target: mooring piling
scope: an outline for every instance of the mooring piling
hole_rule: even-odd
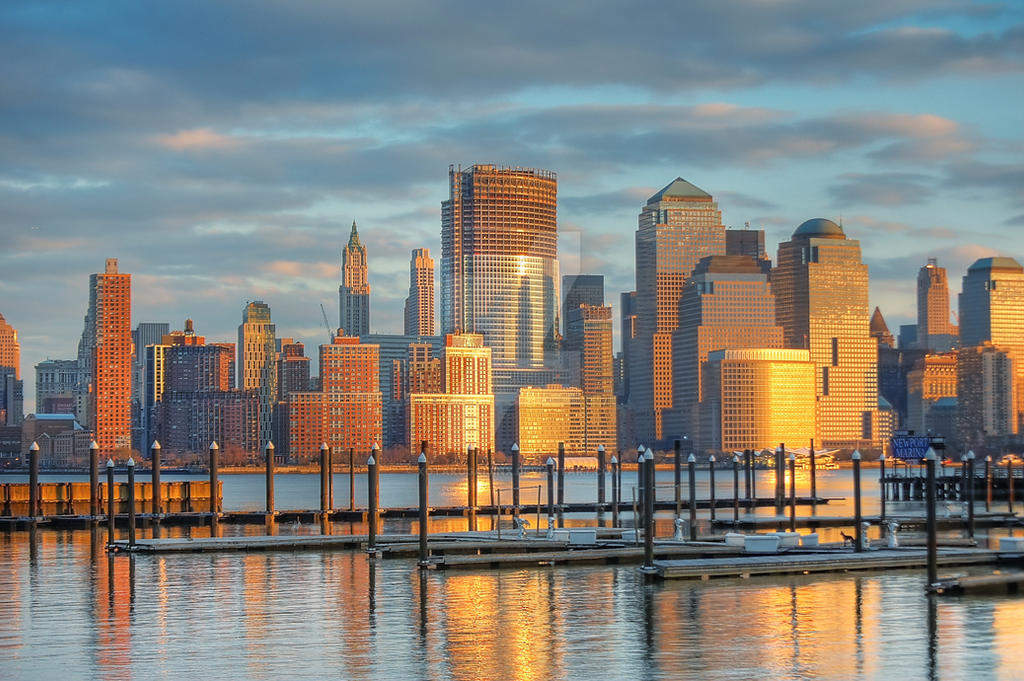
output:
[[[428,501],[429,485],[427,465],[427,459],[425,451],[421,451],[417,461],[418,465],[419,516],[419,567],[424,568],[429,565],[428,534]]]
[[[271,517],[275,512],[274,466],[275,447],[272,441],[268,441],[265,447],[265,481],[266,503],[266,513]]]
[[[161,466],[161,446],[158,440],[154,440],[151,446],[151,472],[152,494],[152,513],[158,518],[162,512],[162,501],[160,472]]]
[[[135,462],[133,458],[129,457],[127,464],[128,490],[128,544],[129,548],[134,548],[136,541],[136,516],[135,503],[136,499],[135,488]]]
[[[90,515],[94,521],[99,513],[99,479],[98,460],[99,446],[94,440],[89,444],[90,494]]]
[[[106,465],[106,473],[107,513],[108,547],[112,546],[115,539],[115,530],[116,510],[114,494],[114,471],[115,465],[112,459],[108,458]]]
[[[861,455],[859,450],[855,450],[851,457],[853,465],[854,505],[855,541],[855,552],[861,552],[864,550],[865,537],[863,537],[861,503]]]
[[[374,443],[371,448],[371,453],[367,460],[367,509],[368,539],[367,548],[368,552],[375,552],[376,548],[377,523],[378,519],[378,495],[377,456],[379,452],[378,444]]]
[[[696,490],[695,471],[696,459],[694,454],[690,453],[687,460],[688,466],[689,508],[689,526],[690,541],[696,541],[697,537],[696,516]]]

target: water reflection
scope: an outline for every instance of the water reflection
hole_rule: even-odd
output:
[[[998,679],[1024,678],[1024,645],[1019,637],[1024,605],[1018,598],[969,598],[938,601],[923,595],[924,574],[912,571],[812,579],[804,577],[645,584],[633,566],[462,572],[420,571],[413,560],[370,558],[358,551],[149,556],[108,555],[103,549],[103,530],[0,534],[0,667],[3,678],[183,678],[500,679],[549,680],[567,678],[731,679],[736,678],[898,678],[903,681],[988,675]],[[281,532],[318,532],[321,527],[281,525]],[[225,525],[224,531],[262,533],[261,524],[248,529]],[[164,527],[165,535],[181,536],[183,528]]]

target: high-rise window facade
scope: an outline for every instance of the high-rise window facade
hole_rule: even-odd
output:
[[[630,342],[629,401],[637,436],[649,445],[663,440],[662,412],[672,407],[672,332],[677,328],[679,303],[685,283],[702,257],[726,254],[726,238],[720,212],[712,196],[681,178],[679,177],[649,199],[639,215],[635,243],[636,273],[636,337]]]
[[[85,406],[87,429],[94,431],[101,456],[112,456],[115,451],[129,449],[131,442],[131,408],[132,352],[130,274],[119,273],[117,259],[111,258],[106,261],[105,272],[90,275],[90,298],[85,327],[79,353],[82,383],[79,387],[86,393]]]
[[[272,439],[273,404],[277,397],[276,327],[271,321],[270,307],[261,301],[254,301],[247,304],[242,316],[242,324],[238,327],[237,364],[238,380],[237,385],[243,391],[256,391],[259,396],[259,436],[260,448]]]
[[[982,345],[986,342],[1009,354],[1014,370],[1016,422],[1014,432],[1020,431],[1024,426],[1024,268],[1014,258],[1004,257],[981,258],[970,266],[967,273],[963,278],[962,291],[959,298],[960,320],[959,334],[961,346],[965,348]]]
[[[449,168],[450,198],[442,204],[441,312],[443,333],[463,332],[483,334],[485,345],[491,348],[493,365],[496,369],[543,369],[546,352],[556,332],[558,297],[557,228],[557,179],[555,173],[545,170],[476,164],[468,169]]]
[[[429,248],[413,249],[410,264],[410,280],[409,295],[405,302],[404,319],[404,334],[410,336],[431,336],[435,334],[434,260],[430,257]]]
[[[793,234],[791,240],[779,244],[777,266],[771,278],[776,301],[776,318],[783,328],[785,347],[808,349],[816,368],[817,428],[824,445],[840,447],[866,447],[881,444],[881,429],[875,421],[878,410],[877,341],[871,337],[868,301],[868,267],[861,262],[860,242],[848,239],[840,226],[829,220],[818,218],[804,222]]]
[[[339,289],[340,323],[343,334],[347,336],[358,336],[369,334],[370,320],[370,287],[368,283],[368,267],[366,247],[360,241],[355,221],[353,221],[349,240],[343,251],[342,283]]]
[[[955,345],[957,330],[951,320],[950,307],[950,297],[946,269],[938,266],[936,259],[930,258],[925,266],[919,270],[917,281],[917,341],[920,348],[937,352],[945,352],[951,350]]]

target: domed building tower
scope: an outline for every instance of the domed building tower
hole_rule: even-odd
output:
[[[788,242],[779,245],[777,266],[771,279],[776,299],[776,320],[783,328],[785,347],[808,349],[816,370],[816,413],[818,434],[824,446],[848,448],[880,446],[887,435],[876,421],[878,406],[877,368],[877,342],[871,337],[868,301],[868,267],[861,262],[860,242],[848,239],[840,226],[828,219],[816,218],[800,224]]]

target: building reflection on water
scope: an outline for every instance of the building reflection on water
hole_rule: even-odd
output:
[[[85,676],[108,679],[169,677],[192,678],[500,679],[623,678],[897,678],[901,680],[979,677],[1005,679],[1024,678],[1024,647],[1019,636],[1024,604],[1019,598],[989,597],[936,600],[923,596],[923,573],[902,571],[816,578],[803,577],[644,584],[633,566],[554,568],[468,572],[420,572],[411,559],[374,559],[356,551],[107,556],[102,531],[0,533],[0,664],[5,679]],[[282,526],[280,532],[320,530]],[[165,535],[181,535],[181,528],[164,528]]]

